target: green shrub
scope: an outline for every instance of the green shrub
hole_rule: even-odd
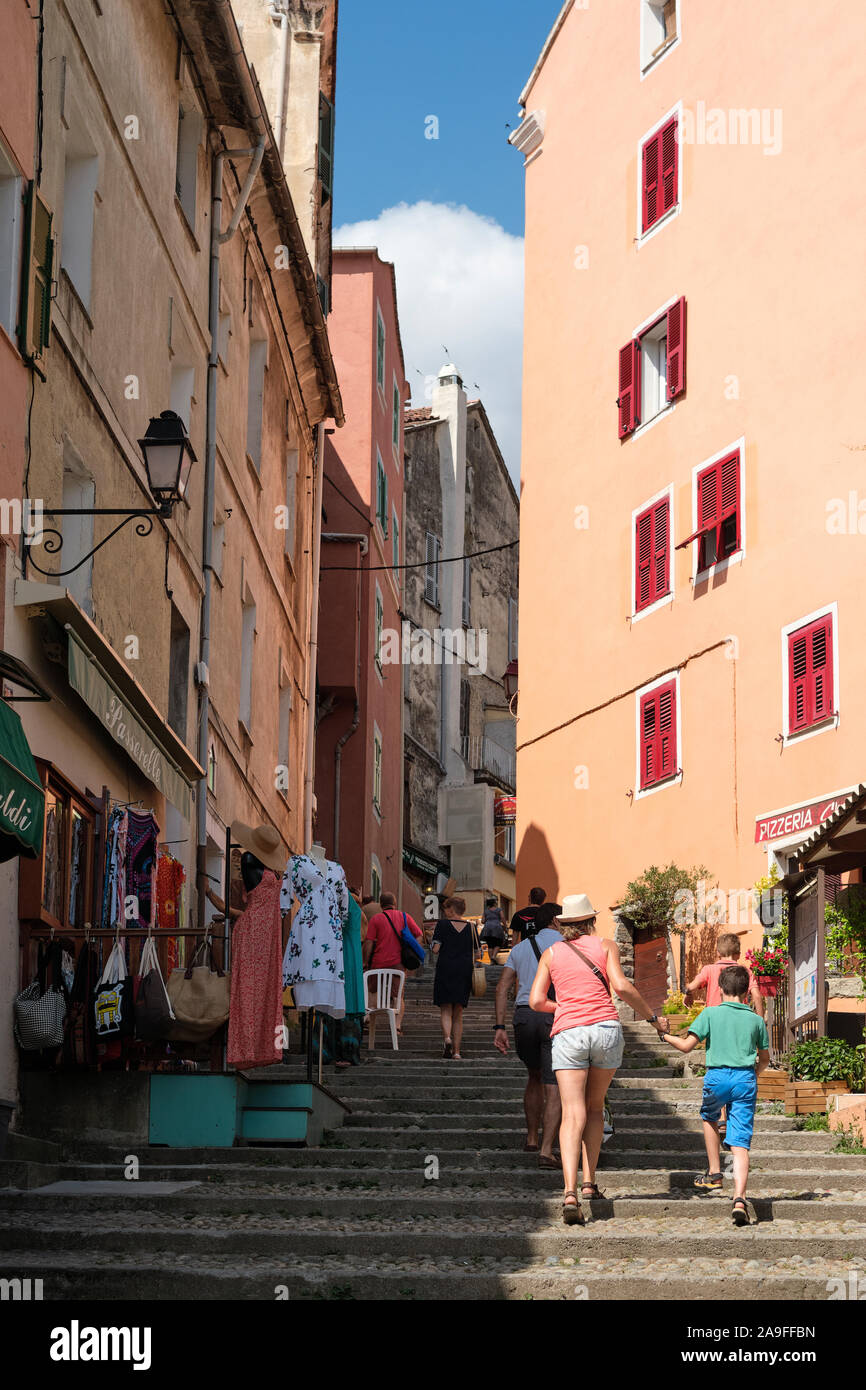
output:
[[[836,1142],[833,1149],[835,1153],[852,1154],[866,1154],[866,1146],[860,1125],[853,1124],[836,1131]]]
[[[862,1091],[866,1085],[864,1073],[864,1045],[855,1048],[845,1040],[824,1037],[797,1043],[785,1058],[785,1066],[792,1079],[806,1080],[821,1083],[840,1081],[847,1083],[852,1091]]]
[[[662,1011],[663,1015],[668,1016],[682,1014],[687,1012],[687,1008],[684,996],[680,991],[672,991],[668,995],[663,1005]]]
[[[812,1113],[803,1117],[803,1123],[801,1127],[804,1131],[811,1132],[829,1132],[829,1116],[825,1113]]]

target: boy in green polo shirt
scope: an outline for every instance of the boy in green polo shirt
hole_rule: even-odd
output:
[[[769,1064],[769,1040],[766,1025],[744,1002],[749,989],[749,973],[742,965],[730,965],[718,975],[722,1001],[719,1005],[705,1008],[690,1027],[685,1038],[663,1035],[670,1044],[683,1053],[691,1052],[701,1040],[706,1040],[706,1070],[701,1110],[709,1170],[694,1186],[711,1193],[722,1194],[723,1178],[720,1168],[720,1140],[718,1121],[723,1107],[727,1110],[726,1143],[733,1152],[734,1190],[732,1217],[735,1226],[747,1226],[750,1220],[745,1195],[749,1169],[749,1150],[753,1132],[757,1095],[757,1076]]]

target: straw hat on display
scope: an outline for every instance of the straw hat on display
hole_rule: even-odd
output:
[[[282,873],[286,868],[289,856],[277,831],[271,826],[263,825],[253,828],[240,821],[234,821],[231,826],[231,839],[238,843],[244,851],[251,853],[263,864],[277,873]]]

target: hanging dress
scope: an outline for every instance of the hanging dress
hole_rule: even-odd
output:
[[[232,957],[229,1024],[227,1048],[227,1064],[239,1069],[268,1066],[282,1061],[282,1009],[280,884],[275,872],[266,869],[259,884],[247,894],[245,910],[234,924],[231,941]]]
[[[292,924],[283,962],[283,985],[292,987],[296,1007],[303,1009],[316,1009],[335,1018],[342,1018],[346,1011],[343,948],[343,923],[349,912],[349,896],[344,871],[340,865],[332,861],[320,862],[307,855],[294,855],[290,861],[282,882],[281,905],[284,913],[289,911],[294,900],[298,899],[299,907]]]

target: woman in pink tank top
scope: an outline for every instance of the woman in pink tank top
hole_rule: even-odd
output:
[[[551,1032],[553,1061],[562,1104],[560,1139],[564,1181],[563,1220],[568,1225],[585,1223],[577,1192],[578,1166],[582,1151],[583,1165],[582,1196],[591,1199],[601,1195],[594,1179],[603,1135],[605,1094],[622,1059],[624,1044],[621,1024],[610,988],[640,1016],[661,1031],[667,1031],[667,1020],[660,1020],[623,972],[616,943],[593,935],[597,915],[587,895],[565,896],[561,914],[554,922],[564,939],[548,948],[541,956],[528,1003],[535,1011],[555,1013]],[[551,983],[556,995],[555,1002],[547,998]]]

